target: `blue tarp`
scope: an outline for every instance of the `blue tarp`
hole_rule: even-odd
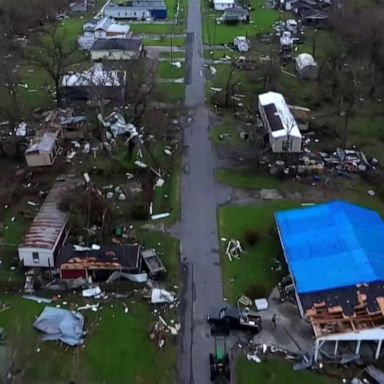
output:
[[[379,214],[374,211],[341,201],[336,201],[305,208],[295,209],[276,213],[275,216],[284,250],[298,293],[307,293],[350,286],[363,283],[384,282],[384,223]]]
[[[59,340],[69,345],[73,346],[82,344],[84,340],[84,334],[83,330],[84,322],[84,318],[82,314],[64,309],[46,306],[34,324],[34,327],[45,334],[42,338],[43,341],[54,341]]]

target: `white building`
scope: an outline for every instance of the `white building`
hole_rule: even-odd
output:
[[[64,197],[68,195],[73,194],[77,181],[76,179],[70,177],[60,178],[61,181],[56,181],[37,214],[24,238],[23,242],[18,249],[19,258],[25,267],[53,267],[55,258],[68,235],[68,223],[69,213],[60,209],[60,205]]]
[[[235,1],[233,0],[213,0],[213,6],[215,10],[220,11],[230,8],[234,8],[235,4]]]
[[[274,92],[268,92],[258,96],[258,108],[265,129],[269,136],[269,141],[273,152],[301,152],[302,142],[302,136],[298,126],[282,94]]]
[[[51,131],[36,135],[32,140],[25,153],[26,164],[30,167],[34,167],[49,166],[53,165],[55,161],[58,154],[59,148],[58,140],[59,130],[51,132]]]
[[[94,28],[94,39],[117,38],[128,38],[129,36],[130,26],[121,24],[115,23],[113,19],[106,17],[98,21]]]

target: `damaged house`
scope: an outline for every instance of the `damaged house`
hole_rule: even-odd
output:
[[[274,92],[267,92],[258,96],[258,109],[265,131],[268,136],[271,147],[273,152],[294,152],[292,153],[301,152],[302,144],[302,136],[299,127],[288,106],[282,94]]]
[[[26,162],[29,167],[33,167],[50,166],[54,164],[60,148],[58,140],[60,132],[60,129],[50,129],[52,130],[38,132],[34,138],[31,141],[28,147],[25,152],[25,156]]]
[[[24,237],[23,242],[18,248],[19,259],[22,264],[27,267],[46,267],[51,268],[54,266],[56,257],[67,237],[69,231],[68,226],[69,212],[65,211],[61,206],[62,201],[69,195],[73,194],[77,185],[77,179],[69,176],[64,177],[60,177],[60,181],[56,181],[45,200]]]
[[[341,341],[354,342],[355,353],[359,354],[362,342],[372,342],[375,358],[379,358],[384,337],[384,250],[383,246],[384,230],[384,222],[377,212],[342,201],[336,201],[309,207],[290,210],[276,213],[275,217],[282,246],[293,282],[297,301],[301,316],[307,318],[311,323],[315,337],[315,361],[326,342],[333,342],[333,350],[336,357]]]
[[[109,98],[113,100],[118,99],[121,95],[121,90],[125,83],[125,79],[126,75],[124,71],[110,69],[110,70],[105,69],[101,63],[95,63],[92,68],[83,72],[70,72],[63,76],[62,83],[62,93],[66,101],[86,101],[90,99],[94,96],[101,95],[105,98]]]
[[[140,271],[142,262],[141,251],[141,246],[137,244],[132,244],[128,245],[104,245],[91,248],[76,247],[72,245],[65,245],[60,251],[55,265],[59,270],[61,279],[75,279],[81,277],[87,279],[90,275],[95,281],[107,280],[114,271],[124,273],[136,273]]]

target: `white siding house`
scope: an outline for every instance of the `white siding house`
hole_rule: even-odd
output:
[[[233,0],[213,0],[213,5],[214,9],[220,11],[230,8],[234,8],[235,4],[235,1]]]
[[[54,267],[55,258],[68,235],[68,223],[69,213],[60,209],[60,205],[62,198],[71,193],[73,194],[76,180],[68,177],[62,181],[57,181],[52,188],[41,207],[24,238],[23,242],[18,249],[19,258],[25,267],[46,267],[50,268]]]
[[[258,108],[265,129],[269,136],[269,141],[273,152],[301,152],[302,142],[302,136],[298,126],[284,98],[281,94],[273,92],[268,92],[258,96]]]
[[[128,38],[129,33],[130,29],[129,25],[124,25],[115,23],[113,19],[107,17],[102,19],[95,25],[94,30],[94,39],[119,38]]]

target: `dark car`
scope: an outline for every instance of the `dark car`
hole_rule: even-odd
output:
[[[228,331],[231,329],[243,329],[251,331],[254,333],[258,333],[261,329],[261,317],[255,313],[251,311],[240,309],[233,307],[223,307],[221,308],[212,308],[208,315],[208,322],[212,325]]]

